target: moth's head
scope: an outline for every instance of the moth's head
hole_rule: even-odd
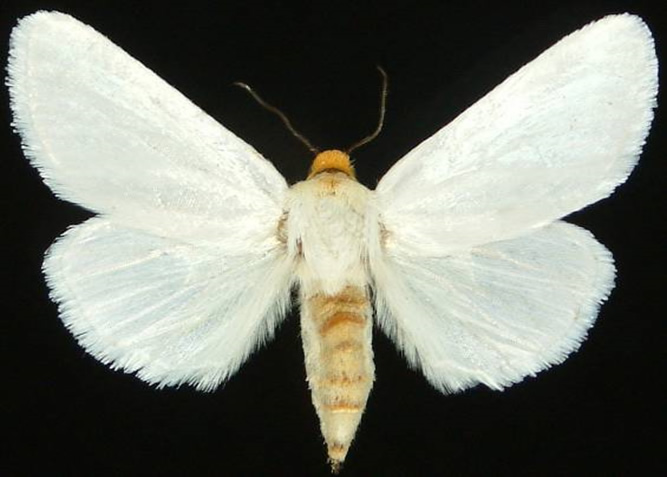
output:
[[[328,150],[318,153],[312,163],[308,177],[309,179],[322,172],[343,172],[351,178],[356,179],[354,168],[351,163],[349,155],[343,151],[337,150]]]

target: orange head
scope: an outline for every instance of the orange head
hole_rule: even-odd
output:
[[[355,178],[355,173],[348,154],[339,150],[327,150],[317,154],[311,166],[308,178],[310,178],[324,171],[336,172],[342,172],[351,177],[351,178]]]

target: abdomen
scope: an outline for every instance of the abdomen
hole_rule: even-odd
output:
[[[326,442],[330,461],[335,471],[343,462],[360,421],[371,389],[374,377],[373,355],[371,346],[372,330],[372,312],[367,288],[358,286],[347,286],[338,293],[331,295],[315,292],[308,295],[302,291],[301,302],[301,326],[307,376],[313,402],[320,421],[322,433]]]

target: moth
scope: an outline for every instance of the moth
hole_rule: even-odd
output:
[[[43,270],[62,320],[86,351],[114,369],[121,369],[159,387],[187,384],[209,392],[231,377],[258,346],[271,339],[290,306],[291,291],[297,288],[307,380],[334,471],[345,459],[369,397],[374,378],[372,322],[388,335],[405,357],[436,389],[449,394],[482,384],[499,391],[560,362],[580,346],[614,284],[615,269],[612,254],[587,231],[560,219],[605,197],[626,180],[637,161],[651,123],[657,95],[657,62],[651,33],[640,17],[626,14],[608,16],[571,33],[515,73],[453,121],[398,160],[372,191],[357,181],[349,154],[341,149],[317,152],[306,179],[291,186],[259,153],[94,29],[63,13],[41,11],[21,19],[12,32],[8,76],[14,123],[27,156],[56,195],[98,215],[67,230],[46,253]]]

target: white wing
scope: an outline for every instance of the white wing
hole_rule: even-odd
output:
[[[291,263],[276,236],[287,184],[274,167],[248,145],[222,127],[174,89],[95,30],[64,14],[40,11],[21,20],[12,33],[8,81],[17,130],[21,135],[25,152],[57,195],[103,215],[69,230],[49,251],[44,268],[54,300],[59,303],[62,319],[91,354],[114,367],[137,373],[142,379],[161,385],[188,383],[209,390],[233,373],[258,343],[270,337],[285,308],[291,284]]]
[[[374,265],[379,325],[397,344],[412,365],[420,367],[429,381],[441,391],[458,391],[480,383],[495,389],[500,389],[562,361],[584,341],[588,329],[594,322],[599,305],[613,288],[614,270],[612,255],[585,230],[573,225],[558,221],[524,237],[476,247],[449,257],[433,258],[425,257],[391,256]]]
[[[292,265],[285,255],[272,253],[269,247],[231,256],[224,248],[191,244],[138,231],[131,231],[108,220],[94,218],[67,231],[49,250],[44,266],[53,299],[59,303],[62,319],[79,341],[93,356],[115,368],[137,373],[142,379],[161,386],[189,383],[203,390],[213,389],[235,371],[258,344],[270,338],[288,303]]]
[[[596,316],[598,304],[612,288],[614,272],[611,255],[586,232],[555,220],[609,195],[627,177],[636,162],[649,128],[657,91],[657,62],[650,32],[640,18],[626,14],[607,17],[568,36],[513,75],[451,123],[401,159],[379,183],[369,225],[371,270],[376,286],[380,324],[413,364],[420,366],[430,381],[441,390],[460,390],[479,382],[500,389],[563,359],[579,345]]]
[[[160,78],[92,28],[67,15],[53,12],[39,12],[22,19],[12,33],[8,79],[16,127],[22,136],[25,151],[46,182],[58,196],[102,214],[112,215],[114,222],[162,235],[200,241],[223,242],[245,248],[246,241],[268,232],[267,222],[276,225],[287,184],[275,168],[252,148],[223,127]]]
[[[520,235],[533,228],[547,224],[607,196],[626,179],[636,162],[649,128],[657,91],[657,62],[650,31],[638,17],[625,14],[607,17],[569,35],[526,65],[445,127],[414,149],[392,167],[379,183],[376,192],[382,222],[390,233],[389,238],[415,254],[438,255]]]

